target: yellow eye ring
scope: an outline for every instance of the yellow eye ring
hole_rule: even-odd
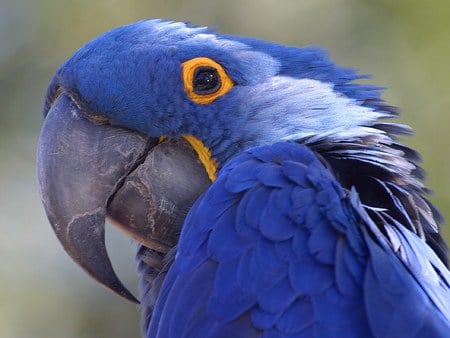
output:
[[[185,90],[189,98],[193,101],[199,104],[209,104],[219,97],[227,93],[234,85],[232,80],[225,71],[222,66],[212,59],[204,57],[198,57],[186,61],[182,63],[182,74]]]

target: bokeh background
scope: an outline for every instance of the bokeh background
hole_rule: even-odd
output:
[[[432,199],[449,219],[450,213],[450,1],[396,0],[231,0],[224,1],[200,0],[187,1],[175,0],[110,0],[0,0],[0,336],[4,338],[31,337],[135,337],[139,335],[138,312],[136,307],[102,289],[72,263],[57,242],[45,218],[38,195],[35,173],[35,150],[42,118],[41,109],[46,86],[57,67],[79,47],[105,30],[144,18],[157,17],[187,20],[200,25],[217,26],[223,33],[247,35],[294,45],[316,44],[327,48],[336,62],[374,75],[371,82],[388,88],[383,97],[390,103],[402,108],[401,121],[410,124],[416,131],[416,136],[403,140],[423,153],[424,167],[429,174],[428,185],[437,193]],[[107,234],[111,256],[120,276],[133,291],[137,289],[133,258],[134,245],[109,226]],[[450,233],[448,226],[444,231],[448,242]]]

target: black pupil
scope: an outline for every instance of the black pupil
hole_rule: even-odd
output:
[[[212,67],[202,66],[203,67],[198,67],[195,71],[193,79],[193,89],[195,93],[204,95],[205,94],[210,94],[215,92],[219,89],[221,84],[219,76],[216,69]]]

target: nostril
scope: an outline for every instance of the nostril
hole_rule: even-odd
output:
[[[44,103],[43,112],[44,118],[45,118],[52,105],[62,92],[62,88],[59,84],[56,75],[51,81],[51,82],[47,90]]]

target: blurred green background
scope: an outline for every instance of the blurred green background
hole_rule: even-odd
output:
[[[450,214],[450,93],[450,1],[393,0],[243,0],[143,1],[0,0],[0,333],[0,337],[133,337],[139,335],[138,312],[136,307],[102,289],[72,263],[57,242],[47,222],[39,200],[35,175],[35,149],[42,119],[41,108],[46,86],[56,68],[80,46],[105,30],[143,18],[158,17],[192,21],[197,24],[215,26],[225,33],[247,35],[294,45],[316,44],[327,48],[336,62],[374,75],[372,83],[388,87],[383,98],[402,109],[401,121],[410,124],[416,131],[415,136],[404,140],[423,154],[425,168],[429,174],[427,183],[437,193],[432,199],[448,218]],[[121,277],[132,290],[136,290],[136,279],[133,260],[134,248],[132,242],[109,227],[107,236],[112,259]],[[448,242],[450,233],[448,226],[444,230]]]

